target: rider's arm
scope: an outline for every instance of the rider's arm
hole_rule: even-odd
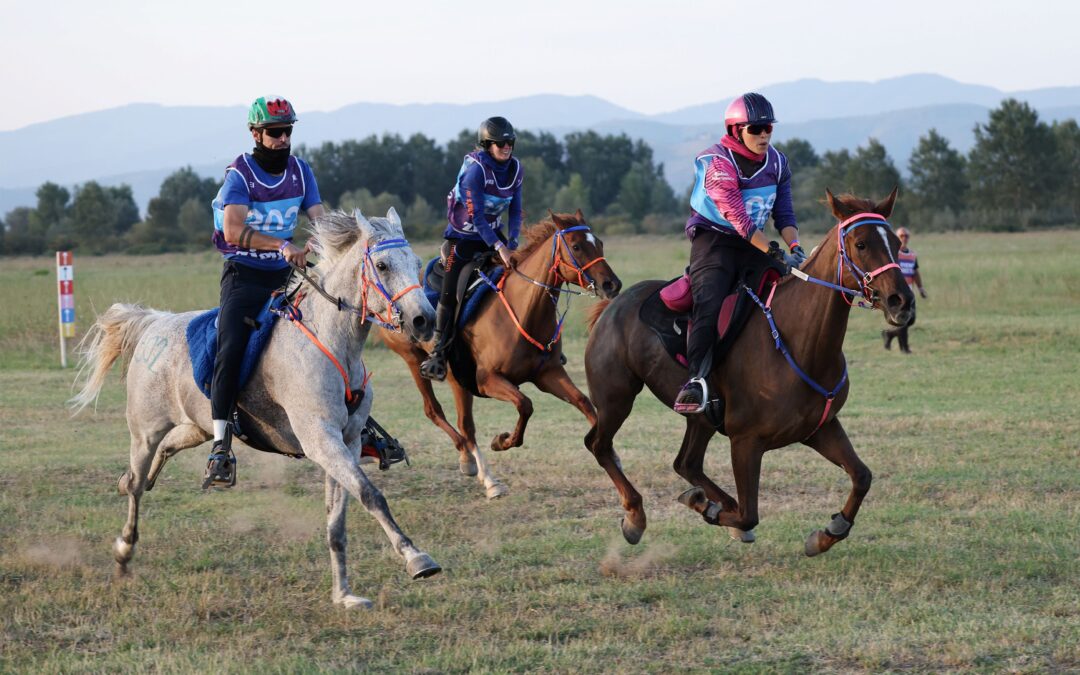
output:
[[[508,240],[511,248],[516,248],[520,232],[523,217],[522,206],[522,188],[519,186],[515,192],[509,207]]]
[[[791,173],[785,162],[777,189],[777,194],[772,211],[772,215],[776,229],[779,231],[789,249],[798,244],[798,227],[793,205],[791,185]]]
[[[757,230],[747,214],[741,191],[739,187],[736,167],[729,161],[721,157],[713,157],[705,178],[705,188],[707,196],[712,199],[721,215],[730,222],[741,236],[748,239],[750,243],[764,252],[768,252],[768,241],[762,233]]]

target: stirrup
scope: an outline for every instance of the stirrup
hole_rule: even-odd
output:
[[[209,457],[201,489],[205,490],[211,487],[230,488],[236,485],[236,459],[231,450],[223,447],[223,443],[215,443],[211,453]]]
[[[427,379],[439,381],[444,381],[447,374],[447,369],[445,356],[441,352],[437,351],[431,354],[420,366],[420,375]]]
[[[372,418],[369,417],[361,434],[361,463],[378,462],[380,470],[385,471],[393,464],[404,461],[407,466],[412,466],[403,446]]]
[[[704,378],[698,377],[693,377],[684,385],[677,396],[673,406],[674,411],[681,414],[698,414],[704,411],[706,403],[708,400],[708,387]],[[697,401],[692,400],[694,384],[701,389],[701,399]]]

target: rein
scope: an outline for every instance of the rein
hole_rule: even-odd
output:
[[[861,293],[870,304],[859,301],[857,306],[873,310],[876,303],[876,292],[869,285],[872,280],[889,269],[899,269],[899,265],[894,261],[869,272],[863,272],[848,256],[843,238],[852,230],[866,224],[877,224],[892,228],[880,215],[872,213],[859,213],[839,223],[837,227],[838,255],[836,284],[812,277],[794,267],[790,270],[797,278],[839,291],[845,302],[851,307],[853,301],[848,299],[849,294],[853,298]],[[812,436],[827,420],[835,398],[847,381],[847,370],[846,361],[839,381],[831,390],[827,390],[809,376],[800,368],[784,342],[775,323],[771,306],[778,283],[774,280],[767,299],[764,303],[746,284],[740,284],[763,312],[769,325],[775,348],[780,351],[796,374],[811,388],[826,399],[824,411],[815,428],[807,437]],[[861,286],[861,291],[851,289],[843,285],[844,264]]]
[[[375,264],[371,257],[373,253],[410,246],[404,238],[385,239],[366,248],[361,263],[361,287],[362,303],[359,309],[350,304],[342,298],[331,296],[320,283],[311,277],[303,267],[293,265],[293,269],[323,297],[336,307],[338,311],[346,311],[359,316],[361,324],[369,321],[394,332],[402,332],[400,312],[396,301],[407,293],[421,288],[419,284],[413,284],[391,296],[374,271]],[[287,303],[282,310],[274,309],[270,310],[287,320],[301,331],[331,362],[342,376],[345,386],[345,401],[350,410],[362,400],[363,392],[372,374],[361,361],[365,374],[359,390],[352,390],[347,372],[334,355],[303,322],[303,317],[299,306],[305,295],[298,289],[291,304]],[[385,319],[368,308],[367,294],[370,288],[375,288],[388,302]],[[373,270],[368,271],[368,262]]]
[[[585,292],[595,296],[595,282],[587,272],[588,268],[606,259],[601,256],[583,265],[578,262],[571,249],[564,239],[565,233],[582,231],[589,232],[592,228],[584,224],[556,230],[552,238],[551,263],[546,274],[554,274],[555,284],[551,285],[536,280],[515,269],[517,274],[533,284],[549,291],[548,295],[555,306],[557,317],[554,335],[545,345],[534,338],[526,331],[502,291],[509,274],[503,276],[497,284],[478,269],[478,274],[497,294],[519,332],[526,340],[542,352],[551,352],[552,346],[560,340],[565,317],[570,305],[569,295],[561,315],[558,310],[558,303],[563,294],[580,295]],[[560,246],[565,250],[577,275],[577,282],[583,291],[562,288],[562,283],[571,283],[572,279],[561,273],[560,266],[566,264],[558,254]]]

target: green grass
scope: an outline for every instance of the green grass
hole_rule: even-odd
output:
[[[95,411],[71,419],[63,407],[74,372],[58,368],[54,261],[50,259],[5,259],[0,278],[12,301],[0,317],[0,624],[0,671],[164,671],[267,672],[385,670],[416,672],[925,671],[1045,672],[1080,669],[1080,271],[1080,231],[1021,234],[919,236],[915,242],[930,298],[920,302],[910,357],[881,349],[879,313],[855,312],[846,342],[853,389],[841,416],[859,453],[874,472],[874,483],[850,538],[815,560],[802,556],[802,540],[840,507],[850,485],[842,472],[802,446],[770,452],[763,465],[758,543],[741,546],[674,501],[686,485],[669,468],[681,439],[681,419],[644,394],[616,441],[625,468],[645,498],[650,527],[637,548],[622,542],[616,492],[581,443],[588,425],[573,409],[526,386],[537,407],[523,448],[486,456],[512,494],[488,503],[477,483],[456,473],[456,451],[425,417],[401,362],[378,344],[364,352],[376,384],[376,416],[408,447],[414,466],[371,472],[404,530],[445,567],[443,575],[412,583],[374,521],[354,505],[349,516],[350,572],[354,590],[376,601],[375,612],[349,612],[331,605],[320,472],[310,464],[240,449],[240,484],[233,492],[200,493],[204,448],[178,455],[145,499],[132,578],[115,582],[110,547],[124,519],[127,501],[114,491],[128,456],[123,387],[114,373]],[[119,299],[177,311],[215,304],[219,261],[207,255],[76,259],[78,326]],[[607,258],[626,283],[678,275],[688,256],[683,239],[610,238]],[[567,348],[572,378],[583,386],[584,310],[592,301],[577,299],[568,318]],[[513,424],[512,407],[485,400],[477,405],[481,442]],[[724,440],[717,439],[705,466],[721,485],[733,487]]]

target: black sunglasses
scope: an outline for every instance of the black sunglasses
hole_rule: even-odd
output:
[[[501,149],[508,146],[513,148],[515,144],[515,140],[502,140],[504,141],[486,140],[485,143],[485,147],[490,147],[492,144]]]
[[[771,134],[773,130],[773,124],[750,124],[745,127],[747,132],[752,135]]]
[[[263,131],[268,135],[274,138],[279,138],[283,135],[291,137],[293,130],[293,125],[271,128],[264,128]]]

